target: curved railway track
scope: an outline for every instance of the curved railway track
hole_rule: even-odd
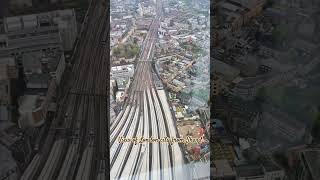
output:
[[[191,179],[184,163],[184,157],[179,144],[170,145],[166,143],[146,143],[134,145],[133,142],[119,143],[118,138],[123,137],[128,138],[143,137],[147,138],[178,137],[177,130],[169,106],[165,92],[163,89],[156,88],[154,81],[154,71],[151,64],[151,59],[154,46],[156,42],[161,15],[161,11],[157,9],[157,14],[151,24],[147,35],[141,48],[140,57],[137,62],[133,81],[129,87],[128,96],[123,106],[122,110],[115,119],[111,120],[110,131],[110,179],[117,179],[135,180],[133,179],[152,180],[164,179],[166,180]],[[158,0],[158,6],[160,5]]]
[[[62,94],[59,95],[58,109],[45,142],[38,153],[35,156],[21,177],[22,180],[33,180],[37,179],[41,180],[62,179],[81,179],[85,180],[92,179],[106,179],[108,172],[105,170],[107,161],[107,150],[105,141],[107,124],[107,106],[106,102],[107,92],[107,69],[108,67],[106,59],[108,46],[106,42],[109,25],[107,22],[107,2],[99,0],[91,0],[85,19],[80,32],[74,46],[71,63],[73,64],[70,72],[66,72],[67,76],[60,87]]]

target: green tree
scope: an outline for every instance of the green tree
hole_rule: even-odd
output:
[[[134,44],[130,44],[122,45],[124,44],[119,44],[118,47],[115,48],[113,52],[115,56],[119,58],[121,57],[128,58],[132,58],[138,54],[139,53],[139,49],[138,45]]]
[[[113,53],[117,58],[120,54],[120,49],[117,47],[116,47],[113,52]]]

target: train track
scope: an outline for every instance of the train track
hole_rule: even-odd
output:
[[[136,179],[149,180],[166,179],[170,180],[179,179],[192,179],[188,172],[187,166],[185,166],[184,157],[180,146],[177,144],[170,145],[166,143],[151,143],[135,144],[131,142],[122,143],[118,142],[118,138],[122,137],[129,138],[141,137],[148,138],[178,137],[177,130],[170,109],[166,95],[164,90],[156,88],[154,81],[154,71],[151,64],[151,59],[154,46],[156,42],[158,29],[160,24],[161,12],[158,7],[156,16],[152,21],[147,35],[142,46],[139,58],[136,65],[136,71],[129,89],[127,98],[124,103],[122,110],[115,119],[111,121],[110,130],[110,179],[128,179],[132,180]],[[158,0],[158,6],[161,5]]]
[[[37,179],[42,180],[59,179],[105,179],[107,175],[105,168],[107,155],[105,142],[107,123],[106,101],[107,95],[107,71],[106,52],[107,48],[106,44],[108,24],[107,23],[107,5],[105,1],[97,0],[92,0],[89,7],[80,33],[75,45],[72,60],[73,65],[69,76],[62,86],[63,93],[60,97],[58,110],[55,118],[52,123],[48,136],[45,143],[22,175],[21,179],[32,180]],[[63,129],[63,133],[59,133],[58,129]]]

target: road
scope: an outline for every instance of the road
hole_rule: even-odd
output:
[[[154,18],[151,24],[147,35],[144,41],[136,67],[136,71],[122,110],[114,120],[111,120],[110,133],[110,179],[134,179],[151,180],[164,179],[168,180],[179,179],[191,179],[184,161],[184,157],[180,145],[175,143],[171,146],[167,143],[144,143],[135,145],[131,142],[122,143],[118,142],[118,138],[123,137],[128,138],[143,137],[145,138],[178,137],[177,129],[172,116],[165,91],[164,89],[155,86],[154,71],[151,64],[153,50],[157,39],[158,29],[160,25],[161,13],[159,6],[161,6],[160,2],[157,2],[157,14]]]

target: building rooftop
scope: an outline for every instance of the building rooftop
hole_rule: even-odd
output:
[[[29,74],[30,73],[41,73],[42,71],[42,67],[40,59],[41,59],[42,53],[38,51],[39,52],[32,52],[23,54],[22,61],[23,66],[24,68],[24,72]]]
[[[44,88],[44,89],[48,88],[50,80],[51,80],[51,75],[49,74],[39,74],[33,73],[35,74],[31,74],[27,76],[27,88],[32,88],[30,89],[39,88]]]
[[[70,21],[69,20],[74,16],[74,12],[73,9],[67,9],[63,10],[59,10],[42,13],[25,15],[21,16],[7,17],[4,18],[5,31],[8,33],[9,32],[19,31],[25,29],[32,29],[37,27],[55,25],[60,24],[60,22]]]

